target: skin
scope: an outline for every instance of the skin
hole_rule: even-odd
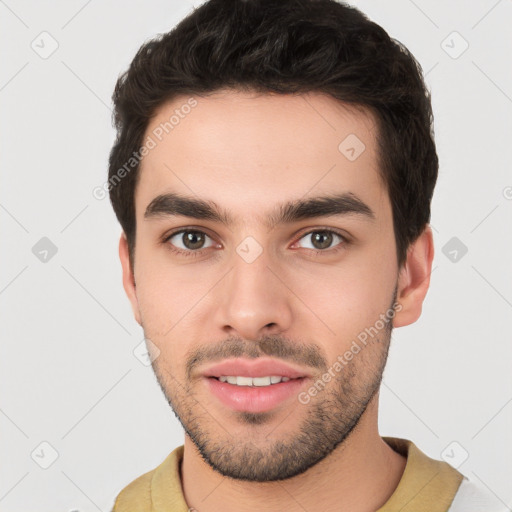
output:
[[[228,409],[211,394],[199,373],[211,359],[198,363],[187,373],[192,353],[206,354],[238,346],[244,355],[263,354],[265,339],[290,348],[312,378],[304,380],[303,392],[349,349],[353,340],[392,306],[395,289],[397,304],[392,327],[406,326],[418,320],[429,285],[434,250],[432,232],[429,225],[410,247],[405,265],[398,269],[390,201],[378,171],[375,121],[370,113],[352,108],[322,94],[284,96],[225,90],[197,100],[197,106],[143,158],[135,198],[137,227],[134,269],[130,264],[126,239],[122,234],[118,248],[123,269],[123,283],[136,319],[158,351],[152,364],[161,388],[185,428],[185,449],[181,472],[185,501],[198,512],[275,510],[374,511],[385,503],[399,483],[406,460],[390,448],[378,434],[378,387],[390,340],[390,330],[384,329],[331,380],[308,404],[300,404],[295,397],[280,404],[271,414],[251,416]],[[323,217],[267,227],[266,214],[285,201],[343,192],[353,192],[375,212],[373,221],[357,215]],[[339,436],[329,453],[287,479],[264,482],[227,478],[218,471],[243,471],[251,465],[262,474],[275,468],[276,446],[291,447],[308,425],[310,439]],[[213,201],[237,220],[229,227],[218,222],[178,216],[143,217],[147,207],[157,195],[171,192]],[[165,236],[181,228],[193,228],[209,235],[200,254],[187,257],[173,252]],[[355,161],[348,160],[337,147],[349,134],[355,134],[367,147]],[[183,96],[161,106],[147,127],[147,135],[189,99]],[[311,231],[338,230],[346,239],[334,238],[327,249],[313,250]],[[250,235],[262,247],[262,253],[249,264],[235,250]],[[212,460],[206,461],[189,433],[196,433]],[[308,366],[307,349],[315,348],[322,363]],[[171,238],[177,250],[186,251],[181,235]],[[301,453],[307,466],[310,454]]]

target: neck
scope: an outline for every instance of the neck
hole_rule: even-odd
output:
[[[336,510],[342,512],[368,512],[377,510],[387,501],[396,488],[405,468],[406,459],[392,450],[379,435],[377,427],[377,395],[369,404],[358,425],[346,439],[326,458],[300,475],[289,479],[266,483],[239,481],[224,477],[212,469],[202,458],[190,438],[186,435],[181,472],[183,492],[189,507],[198,512],[211,512],[221,510],[225,512],[241,512],[286,510],[290,512],[302,512],[306,510]]]

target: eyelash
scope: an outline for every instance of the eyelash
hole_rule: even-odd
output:
[[[318,228],[304,233],[296,240],[298,241],[305,237],[314,233],[328,233],[333,234],[341,238],[342,241],[332,248],[322,250],[306,249],[312,252],[316,256],[328,254],[335,254],[344,249],[350,242],[346,236],[335,230],[329,228],[321,229]],[[211,238],[207,233],[198,229],[181,229],[164,236],[162,243],[168,246],[170,251],[181,256],[190,257],[196,257],[202,254],[202,252],[208,249],[189,250],[185,251],[180,249],[175,248],[172,244],[168,243],[171,238],[178,234],[187,233],[198,233],[203,234]]]

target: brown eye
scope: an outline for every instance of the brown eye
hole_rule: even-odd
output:
[[[168,242],[184,252],[195,251],[209,247],[213,245],[210,237],[203,232],[190,230],[182,230],[182,231],[175,233],[168,238]],[[205,245],[208,239],[210,241],[209,245]]]
[[[345,242],[344,238],[339,234],[333,231],[329,230],[318,230],[316,231],[312,231],[303,236],[300,240],[310,240],[310,246],[306,246],[306,248],[317,250],[324,250],[332,248],[332,244],[338,240],[340,242]]]

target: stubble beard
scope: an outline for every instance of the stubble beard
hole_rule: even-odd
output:
[[[378,392],[387,359],[393,323],[389,322],[383,330],[381,337],[376,337],[356,355],[306,406],[297,401],[295,407],[304,408],[306,416],[299,424],[295,434],[279,437],[279,426],[272,426],[275,412],[252,413],[246,412],[229,412],[237,418],[238,426],[247,424],[247,435],[237,439],[229,433],[229,425],[222,426],[222,418],[214,418],[208,411],[208,406],[196,398],[188,380],[180,383],[155,360],[152,364],[159,385],[174,413],[204,460],[213,469],[224,476],[239,480],[258,482],[267,482],[287,479],[303,473],[324,459],[345,441],[358,425],[370,402]],[[268,433],[264,443],[257,444],[250,440],[251,429],[255,429],[260,440],[262,429],[268,425]],[[289,432],[289,424],[284,418],[284,422]],[[320,373],[314,380],[322,377]]]

